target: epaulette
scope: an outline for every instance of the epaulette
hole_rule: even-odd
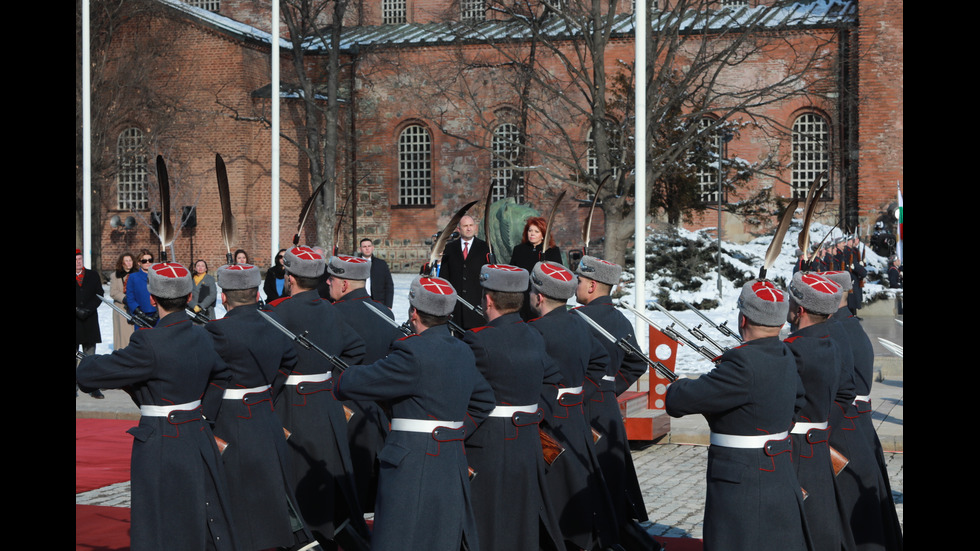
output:
[[[407,335],[401,338],[397,339],[399,341],[403,341],[409,338],[414,337],[419,335],[417,334],[410,334],[412,335]]]
[[[482,327],[471,328],[469,331],[476,333],[477,333],[486,329],[490,328],[492,326],[480,326]]]
[[[793,336],[786,338],[783,342],[788,344],[793,342],[799,338],[801,338],[798,336]]]
[[[274,300],[266,304],[269,306],[276,306],[280,304],[284,301],[289,299],[293,297],[290,296],[285,296],[287,297],[281,297]]]

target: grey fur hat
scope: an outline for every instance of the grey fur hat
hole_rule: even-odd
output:
[[[297,246],[286,251],[284,255],[284,265],[286,270],[291,274],[295,276],[313,278],[319,277],[323,274],[325,267],[325,257],[308,246]]]
[[[480,278],[481,286],[486,289],[495,291],[517,293],[522,293],[528,289],[528,282],[529,274],[527,270],[512,265],[494,264],[488,264],[481,267]]]
[[[844,293],[853,288],[852,274],[847,271],[826,271],[816,274],[826,278],[832,281],[841,287]]]
[[[449,282],[441,278],[417,276],[410,285],[409,296],[410,304],[418,310],[424,313],[436,316],[446,316],[454,311],[457,300],[457,293]]]
[[[606,261],[596,257],[586,255],[582,257],[578,266],[575,271],[577,275],[609,285],[614,286],[619,284],[622,271],[621,265]]]
[[[560,264],[549,261],[536,263],[530,275],[532,289],[537,293],[556,300],[567,300],[575,294],[578,283],[577,276]]]
[[[344,255],[338,255],[330,258],[326,268],[327,274],[334,277],[351,280],[367,280],[370,276],[371,264],[369,260],[365,258],[355,257]]]
[[[171,262],[155,264],[148,269],[148,290],[150,294],[162,298],[177,298],[186,296],[193,291],[193,283],[191,274],[184,266],[178,263]]]
[[[835,313],[838,309],[843,291],[840,285],[816,273],[804,272],[796,272],[789,286],[789,291],[793,299],[807,310],[816,314],[827,315]]]
[[[217,280],[218,284],[222,289],[231,290],[236,290],[256,288],[261,284],[261,276],[259,267],[249,264],[237,264],[233,265],[224,265],[218,268],[217,273]]]
[[[786,321],[789,305],[786,295],[783,291],[779,290],[771,280],[752,279],[743,285],[737,304],[740,311],[745,317],[757,324],[770,327],[781,327]]]

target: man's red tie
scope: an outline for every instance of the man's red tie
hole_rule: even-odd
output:
[[[463,254],[464,260],[467,258],[468,252],[468,247],[469,243],[468,242],[464,242]]]

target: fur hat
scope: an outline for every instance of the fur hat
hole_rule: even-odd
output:
[[[816,314],[827,315],[835,313],[838,309],[843,290],[839,284],[815,273],[805,272],[796,272],[789,286],[789,292],[794,300],[808,311]]]
[[[261,284],[261,278],[260,269],[253,265],[249,264],[236,264],[232,265],[224,265],[218,268],[217,273],[217,281],[219,286],[225,290],[236,290],[256,288]]]
[[[786,321],[789,306],[786,294],[775,286],[771,280],[752,279],[743,285],[737,304],[741,313],[755,324],[771,327],[781,327]]]
[[[480,278],[481,286],[485,289],[503,292],[518,293],[522,293],[528,289],[528,282],[529,274],[525,269],[510,265],[496,264],[488,264],[481,267]]]
[[[577,277],[562,265],[551,261],[546,261],[535,264],[530,277],[532,289],[536,292],[550,298],[557,300],[567,300],[575,294],[578,283]]]
[[[319,277],[323,274],[325,267],[325,261],[324,256],[318,253],[308,246],[297,246],[286,251],[284,255],[284,265],[286,269],[291,275],[300,277],[315,278]]]
[[[410,304],[418,310],[424,313],[436,316],[446,316],[454,311],[457,300],[457,293],[449,282],[441,278],[417,276],[410,285],[409,296]]]
[[[330,258],[326,268],[327,274],[338,278],[352,280],[366,280],[370,277],[371,263],[369,259],[349,256],[345,255],[338,255]]]
[[[622,271],[622,267],[617,264],[600,259],[596,257],[586,255],[582,257],[578,266],[575,271],[577,275],[609,285],[614,286],[619,284]]]
[[[148,269],[148,290],[151,295],[163,298],[177,298],[186,296],[193,291],[193,283],[191,274],[182,264],[172,262],[155,264]]]
[[[842,289],[844,293],[853,288],[852,274],[847,271],[825,271],[817,274],[830,280],[839,285]]]

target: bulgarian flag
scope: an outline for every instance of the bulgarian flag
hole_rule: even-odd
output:
[[[903,240],[904,236],[903,225],[903,196],[900,188],[898,188],[898,212],[897,210],[898,223],[897,255],[902,262],[903,260]]]

